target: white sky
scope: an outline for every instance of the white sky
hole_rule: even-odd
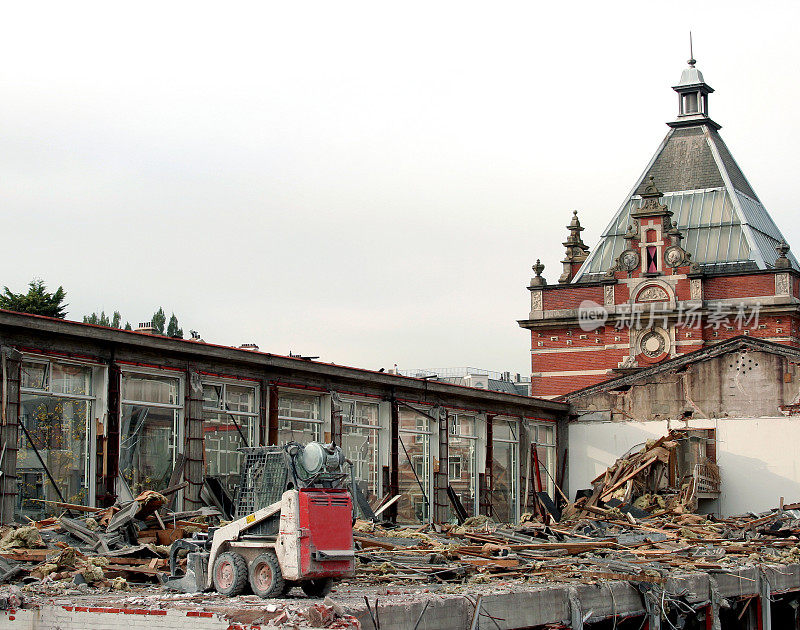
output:
[[[4,3],[0,15],[0,171],[3,260],[0,283],[20,292],[34,275],[67,290],[70,320],[99,309],[118,310],[135,325],[161,305],[210,342],[235,345],[256,341],[265,352],[316,354],[326,361],[369,368],[465,366],[529,373],[529,335],[515,324],[529,312],[528,282],[537,256],[546,264],[545,277],[555,283],[571,210],[578,209],[591,247],[662,140],[677,110],[677,97],[672,90],[688,57],[687,31],[693,29],[698,66],[714,89],[709,107],[737,161],[790,243],[800,244],[795,200],[800,140],[797,27],[800,4],[738,2],[524,3],[327,2],[196,3]]]

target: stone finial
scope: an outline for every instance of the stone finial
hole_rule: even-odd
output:
[[[547,284],[545,279],[541,275],[545,267],[538,258],[536,264],[532,266],[532,268],[535,274],[535,277],[531,279],[530,284],[531,287],[538,286],[544,286]]]
[[[672,221],[671,226],[668,233],[671,239],[671,243],[674,245],[680,245],[682,240],[684,236],[678,228],[677,221]]]
[[[659,216],[672,216],[671,212],[666,205],[661,205],[661,200],[664,195],[657,187],[653,176],[649,176],[649,181],[641,195],[643,202],[644,202],[640,208],[632,212],[631,216],[635,218]]]
[[[559,279],[559,283],[565,284],[570,282],[572,278],[582,263],[588,258],[589,248],[583,241],[580,233],[585,229],[581,226],[576,209],[568,226],[566,226],[569,232],[567,239],[563,244],[566,249],[565,258],[561,261],[563,265],[563,273]]]
[[[775,262],[775,268],[791,268],[791,261],[789,260],[787,255],[790,250],[790,246],[786,242],[785,240],[782,240],[780,244],[776,246],[776,250],[779,254]]]
[[[659,198],[663,197],[663,193],[660,192],[657,187],[653,176],[649,176],[649,182],[641,196],[644,198],[650,198],[655,197]]]

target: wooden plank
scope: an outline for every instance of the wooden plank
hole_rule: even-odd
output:
[[[636,475],[654,463],[659,458],[655,457],[651,457],[641,464],[610,487],[604,490],[600,498],[601,500],[605,501],[608,496],[614,491]]]
[[[396,550],[397,546],[393,544],[384,542],[361,536],[354,535],[353,538],[354,540],[360,542],[364,546],[374,547],[383,549],[388,550]]]

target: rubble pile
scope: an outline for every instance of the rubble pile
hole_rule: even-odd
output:
[[[647,443],[638,451],[619,459],[593,482],[593,488],[575,502],[568,502],[560,512],[544,505],[537,506],[536,514],[524,513],[519,526],[496,524],[486,517],[474,517],[457,526],[432,526],[386,529],[376,524],[360,521],[355,526],[358,545],[359,575],[371,581],[386,582],[400,581],[478,583],[501,579],[518,579],[531,582],[590,581],[611,579],[663,583],[671,570],[730,572],[749,564],[768,563],[797,563],[800,559],[800,504],[783,505],[768,512],[720,519],[696,513],[698,479],[671,479],[670,468],[681,436],[672,433]],[[704,475],[718,475],[715,465],[704,464]]]
[[[159,584],[161,575],[168,570],[169,545],[176,540],[200,531],[207,531],[209,520],[219,517],[219,510],[205,507],[192,512],[170,512],[165,509],[167,498],[155,491],[145,491],[131,501],[106,508],[96,508],[79,505],[49,502],[64,512],[59,516],[33,522],[23,527],[0,527],[0,583],[18,583],[29,590],[45,587],[55,591],[73,588],[83,591],[90,588],[120,591],[130,590],[130,584]]]

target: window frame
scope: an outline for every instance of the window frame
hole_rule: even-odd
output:
[[[101,389],[107,384],[108,367],[105,363],[89,360],[79,360],[35,352],[24,352],[19,369],[20,413],[22,409],[22,395],[26,394],[89,402],[90,406],[85,428],[86,434],[85,459],[83,463],[84,480],[82,485],[87,491],[87,506],[94,507],[96,503],[97,418],[103,418],[106,412],[105,392]],[[90,368],[92,370],[89,388],[91,394],[74,394],[53,392],[52,363]],[[47,366],[47,389],[22,387],[22,372],[25,362]],[[46,486],[48,481],[45,477],[43,482]]]

